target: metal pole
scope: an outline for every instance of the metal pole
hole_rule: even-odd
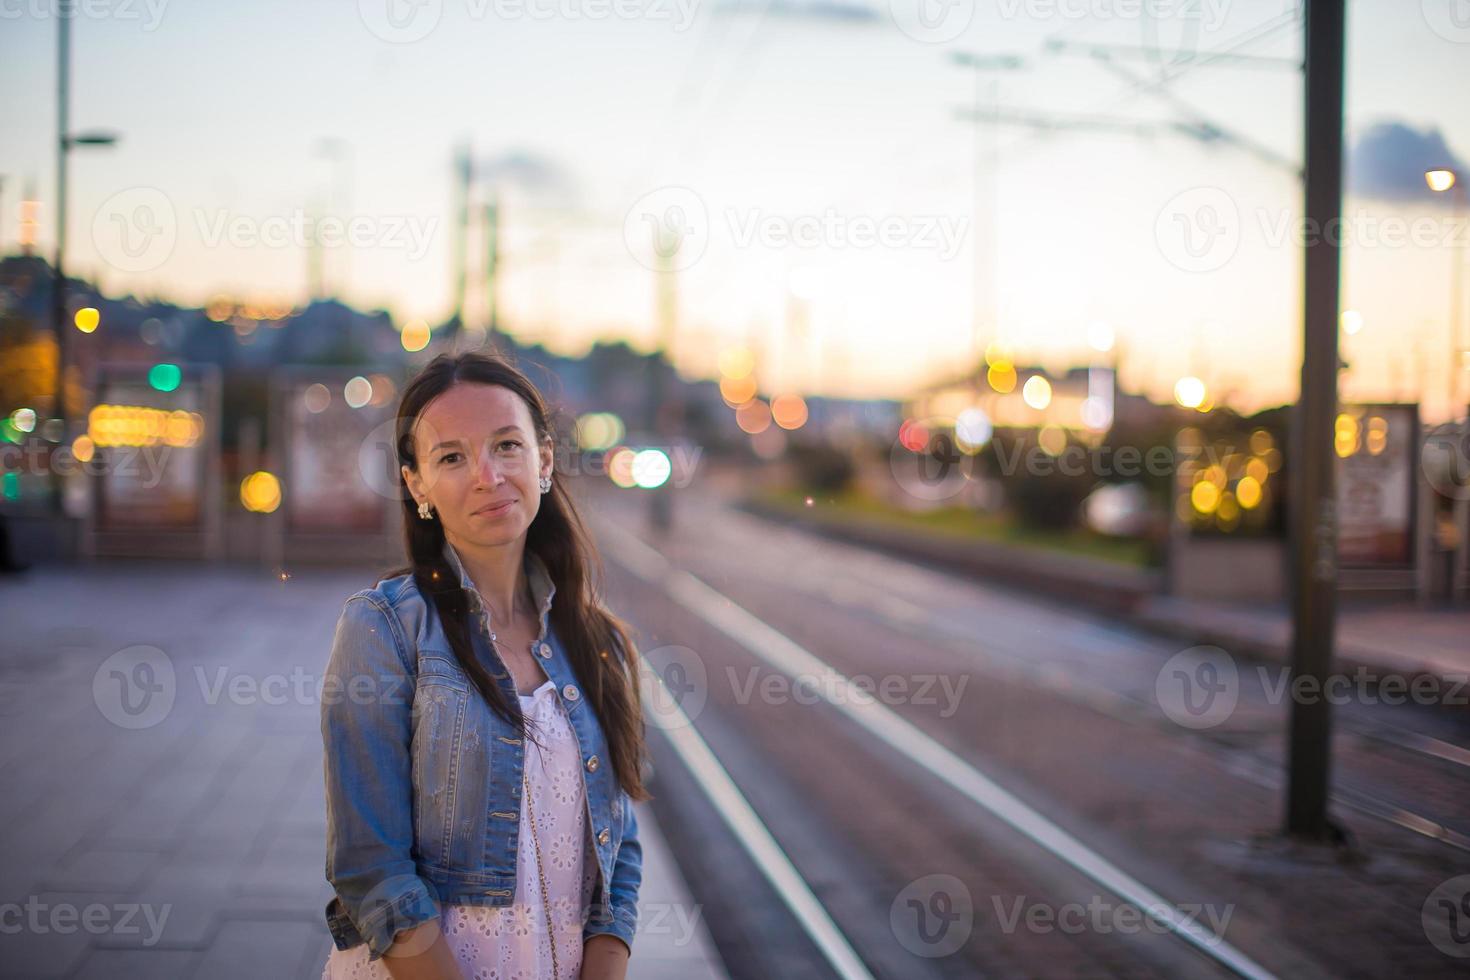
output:
[[[1323,235],[1307,244],[1305,252],[1304,337],[1299,401],[1293,417],[1292,561],[1293,584],[1292,678],[1312,678],[1320,692],[1333,666],[1337,569],[1334,430],[1337,402],[1340,235]],[[1341,221],[1344,74],[1345,0],[1308,0],[1306,7],[1305,152],[1305,218],[1314,228],[1337,228]],[[1296,699],[1291,704],[1286,833],[1315,841],[1330,841],[1338,836],[1327,815],[1330,768],[1330,705],[1326,698]]]
[[[56,186],[56,235],[53,267],[52,318],[56,343],[55,414],[61,421],[61,445],[68,446],[71,434],[65,394],[66,389],[67,337],[66,312],[67,303],[64,259],[67,219],[67,158],[69,147],[69,103],[70,27],[75,3],[65,0],[57,7],[57,163]],[[57,518],[64,515],[64,482],[58,466],[51,467],[52,512]]]
[[[484,205],[486,263],[485,269],[486,277],[485,283],[487,311],[487,331],[486,346],[492,350],[497,346],[499,325],[498,320],[497,286],[499,250],[499,220],[498,195],[492,193],[490,201]]]

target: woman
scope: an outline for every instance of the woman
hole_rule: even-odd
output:
[[[500,357],[475,352],[435,357],[404,389],[396,425],[409,565],[348,599],[337,626],[321,700],[328,820],[326,876],[336,892],[326,911],[335,946],[326,963],[325,978],[623,978],[631,951],[642,858],[632,801],[650,798],[640,781],[644,752],[636,653],[625,625],[601,606],[588,575],[597,556],[569,495],[553,472],[552,428],[546,403],[526,376]]]

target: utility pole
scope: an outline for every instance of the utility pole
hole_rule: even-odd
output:
[[[453,317],[459,329],[463,330],[465,319],[465,306],[467,286],[467,260],[469,215],[472,174],[472,161],[470,144],[466,141],[457,150],[455,164],[455,186],[454,217],[456,232],[454,259],[454,277],[455,285]]]
[[[1293,473],[1291,531],[1292,577],[1292,683],[1307,677],[1322,691],[1333,668],[1337,580],[1334,427],[1337,410],[1340,244],[1328,235],[1305,245],[1304,332],[1299,401],[1293,414],[1291,468]],[[1342,196],[1345,0],[1306,0],[1305,153],[1305,220],[1313,227],[1331,227],[1340,222]],[[1322,843],[1341,841],[1341,831],[1329,819],[1331,708],[1328,698],[1294,699],[1291,706],[1285,831],[1291,836]]]
[[[71,437],[68,409],[65,398],[67,351],[66,308],[67,304],[64,256],[66,239],[67,187],[67,158],[69,147],[69,108],[70,28],[76,5],[62,2],[57,8],[57,163],[56,186],[56,234],[53,269],[52,300],[52,319],[56,343],[55,401],[54,413],[61,421],[61,445],[69,445]],[[59,468],[53,465],[51,475],[52,490],[51,499],[53,517],[64,517],[64,481]]]
[[[484,205],[485,239],[485,282],[487,313],[487,331],[486,346],[493,351],[498,343],[499,325],[498,321],[499,305],[497,301],[499,246],[499,214],[498,195],[492,192],[489,202]]]

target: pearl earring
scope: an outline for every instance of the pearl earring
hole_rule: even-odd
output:
[[[539,487],[541,494],[549,493],[552,483],[550,476],[542,476],[539,480]]]
[[[421,501],[417,508],[420,518],[427,520],[432,519],[433,515],[430,504],[426,501]]]

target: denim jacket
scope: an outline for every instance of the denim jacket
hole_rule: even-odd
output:
[[[421,595],[412,574],[386,579],[347,598],[337,625],[323,689],[321,716],[328,823],[326,877],[336,891],[325,914],[336,947],[344,950],[366,941],[373,961],[390,947],[397,932],[437,916],[441,904],[509,906],[516,893],[519,820],[524,751],[520,734],[492,712],[456,660],[432,602]],[[602,933],[618,936],[632,949],[643,859],[632,802],[616,778],[604,732],[548,618],[555,587],[541,558],[526,550],[525,568],[540,615],[540,632],[534,649],[562,701],[579,748],[591,831],[600,872],[582,938]],[[519,704],[513,679],[489,641],[489,611],[448,541],[444,553],[470,600],[472,646],[512,704]]]

